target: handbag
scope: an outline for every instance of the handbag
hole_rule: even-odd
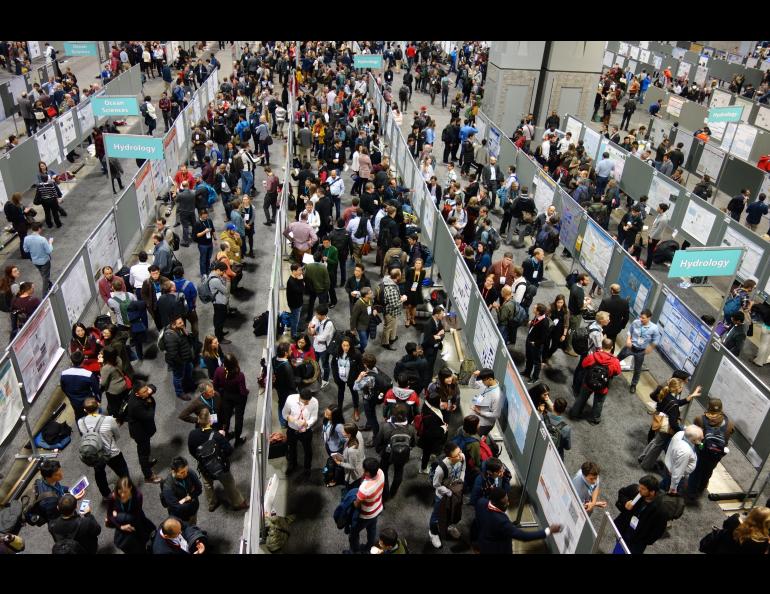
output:
[[[369,254],[371,250],[371,245],[368,241],[363,244],[362,243],[361,252],[362,256],[365,256]]]

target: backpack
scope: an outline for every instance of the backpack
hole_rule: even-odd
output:
[[[449,474],[448,468],[442,459],[438,458],[432,462],[430,467],[429,476],[430,483],[432,484],[434,479],[435,474],[438,467],[442,467],[444,478],[445,482]]]
[[[490,226],[487,232],[487,245],[489,249],[490,254],[497,250],[501,245],[502,242],[498,231]]]
[[[724,317],[729,320],[736,313],[741,309],[742,300],[742,296],[739,294],[730,298],[725,304],[723,310]]]
[[[337,527],[348,533],[354,522],[354,517],[357,511],[353,503],[357,500],[358,488],[356,487],[344,493],[340,502],[335,509],[333,513],[333,518]]]
[[[129,325],[128,306],[130,302],[130,299],[126,297],[125,299],[121,300],[115,297],[112,297],[115,302],[118,303],[121,315],[121,319],[123,320],[124,325]]]
[[[171,240],[169,244],[173,252],[179,249],[180,245],[180,239],[178,235],[173,230],[171,233]]]
[[[579,355],[586,356],[589,352],[589,332],[588,327],[582,326],[575,330],[572,336],[572,346],[574,351]]]
[[[609,384],[609,370],[606,365],[599,363],[594,363],[588,370],[585,381],[586,386],[594,392],[599,392],[607,388]],[[574,345],[574,337],[573,339],[573,347]]]
[[[538,289],[534,284],[527,282],[526,285],[525,292],[523,296],[520,304],[522,308],[526,310],[530,307],[533,301]]]
[[[374,385],[371,389],[371,396],[375,396],[377,400],[381,400],[384,394],[393,388],[393,380],[388,375],[380,371],[375,372],[371,371],[366,374],[374,377]]]
[[[515,303],[515,308],[513,317],[513,321],[520,326],[526,323],[529,318],[527,309],[520,304]]]
[[[48,487],[42,479],[36,479],[34,485],[34,491],[35,499],[30,505],[26,505],[25,501],[27,497],[22,497],[24,520],[27,524],[38,527],[45,525],[47,522],[59,516],[58,505],[59,496],[54,490]]]
[[[442,131],[441,138],[442,142],[447,143],[450,141],[450,135],[449,130],[450,126],[448,124]]]
[[[391,270],[395,268],[400,270],[402,267],[402,263],[401,254],[391,256],[387,264],[387,271]]]
[[[555,425],[551,422],[549,414],[543,414],[543,419],[549,434],[557,450],[561,447],[563,436],[562,429],[568,425],[563,420]]]
[[[215,439],[216,432],[212,430],[211,435],[207,441],[197,447],[196,454],[199,464],[199,470],[208,478],[212,480],[220,478],[228,470],[219,445]]]
[[[390,455],[390,462],[396,464],[404,464],[409,460],[411,449],[410,443],[411,441],[411,436],[406,433],[398,433],[394,432],[391,436],[388,444],[386,450]]]
[[[483,462],[492,457],[498,456],[500,452],[500,447],[496,444],[494,440],[485,435],[479,440],[480,450],[480,458],[482,462]]]
[[[100,416],[96,424],[92,429],[88,429],[84,422],[85,432],[82,436],[78,452],[81,461],[87,466],[94,467],[98,464],[106,462],[108,458],[106,454],[101,436],[99,431],[105,416]]]
[[[4,292],[0,293],[0,311],[9,312],[11,311],[11,306],[12,296],[10,292]]]
[[[477,437],[469,436],[462,434],[457,434],[451,441],[459,447],[463,454],[466,458],[466,462],[469,468],[474,468],[474,462],[471,457],[467,456],[467,446],[474,442],[479,442],[479,439]]]
[[[703,449],[712,456],[721,459],[725,454],[725,449],[727,442],[727,422],[725,418],[718,427],[714,427],[709,424],[708,419],[705,415],[702,418],[704,430]]]
[[[267,334],[268,330],[268,312],[266,311],[253,319],[253,331],[256,336],[262,336]]]
[[[368,219],[364,214],[360,218],[358,227],[353,235],[354,238],[361,239],[367,237],[368,231]]]
[[[197,287],[198,298],[200,302],[208,304],[209,303],[213,303],[214,299],[214,296],[209,284],[210,277],[206,276],[202,280]]]
[[[434,258],[432,253],[428,247],[420,243],[420,250],[422,254],[423,263],[424,267],[428,268],[432,266],[434,262]]]
[[[565,279],[567,288],[570,289],[577,283],[578,277],[578,272],[576,271],[567,275]]]

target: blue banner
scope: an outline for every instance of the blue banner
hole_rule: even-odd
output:
[[[164,158],[163,149],[163,139],[159,137],[154,137],[139,135],[115,134],[104,134],[104,143],[105,151],[108,157],[141,159],[154,160],[161,160]]]
[[[67,56],[98,56],[98,54],[96,42],[90,41],[92,42],[64,42],[64,54]]]
[[[98,97],[92,97],[91,102],[95,117],[115,117],[136,116],[140,115],[138,102],[136,96],[109,96],[106,95]]]
[[[686,250],[678,250],[674,253],[674,257],[667,277],[721,276],[732,276],[737,270],[744,248],[693,248]]]

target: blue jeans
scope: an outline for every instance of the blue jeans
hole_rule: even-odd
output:
[[[371,428],[372,432],[372,441],[376,438],[379,431],[379,423],[377,418],[376,405],[376,400],[374,397],[370,398],[363,397],[363,406],[366,419],[365,427]]]
[[[213,254],[213,245],[206,245],[198,244],[199,254],[199,261],[200,275],[203,276],[207,275],[210,271],[210,267],[211,261]]]
[[[636,386],[638,383],[642,369],[645,356],[645,349],[636,350],[636,347],[629,348],[624,346],[618,355],[618,359],[621,361],[630,355],[634,358],[634,367],[631,386]]]
[[[665,476],[660,482],[660,491],[664,493],[668,492],[672,485],[671,481],[672,475],[666,467],[665,472]],[[675,487],[677,493],[685,494],[685,486],[687,485],[688,479],[687,477],[683,477]]]
[[[358,330],[359,346],[361,352],[363,352],[368,344],[368,331]]]
[[[645,96],[646,91],[647,90],[643,91],[640,89],[638,96],[638,100],[639,104],[643,104],[644,94]]]
[[[602,195],[609,181],[609,177],[596,176],[596,194]]]
[[[361,552],[368,553],[371,548],[376,542],[376,534],[377,524],[379,516],[371,519],[359,519],[355,526],[351,528],[349,539],[350,549],[355,553]],[[365,529],[366,530],[367,540],[363,550],[360,544],[360,532]]]
[[[178,367],[173,367],[169,366],[172,373],[172,382],[175,393],[178,398],[186,391],[189,392],[194,391],[195,387],[192,375],[193,371],[193,365],[191,361]]]
[[[301,314],[302,306],[290,310],[290,324],[291,334],[292,338],[298,335],[298,328]]]
[[[254,179],[253,174],[254,173],[243,170],[241,173],[241,188],[243,195],[248,195],[248,194],[253,186]]]
[[[329,353],[327,349],[322,352],[317,352],[318,361],[323,371],[323,381],[329,381],[330,372]]]
[[[434,495],[434,504],[431,516],[429,522],[429,529],[431,534],[439,535],[439,522],[440,508],[443,497]]]

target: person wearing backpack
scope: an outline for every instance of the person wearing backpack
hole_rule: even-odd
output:
[[[221,483],[231,508],[237,511],[248,509],[249,503],[245,500],[235,484],[235,480],[230,471],[230,458],[234,449],[225,437],[225,429],[214,431],[211,422],[211,414],[207,407],[198,412],[198,425],[189,433],[187,444],[190,455],[198,461],[198,470],[203,482],[203,491],[208,504],[209,513],[215,511],[220,504],[214,488],[215,481]]]
[[[168,509],[169,514],[189,524],[197,524],[197,514],[199,507],[199,498],[203,491],[201,481],[197,473],[189,468],[187,460],[183,457],[177,456],[172,459],[170,472],[161,484],[161,504]]]
[[[702,429],[704,434],[703,447],[696,450],[697,460],[696,467],[688,478],[686,496],[690,501],[694,500],[703,493],[708,486],[711,477],[716,466],[729,451],[727,446],[734,430],[734,424],[723,411],[723,405],[721,399],[710,397],[707,410],[704,415],[695,417],[694,424]]]
[[[512,474],[500,460],[494,456],[484,461],[481,466],[481,471],[476,477],[470,495],[470,505],[475,506],[479,499],[483,497],[488,498],[492,488],[501,488],[505,493],[509,493],[511,489]]]
[[[101,527],[92,514],[90,505],[80,514],[78,510],[78,501],[73,495],[66,493],[59,500],[57,506],[60,515],[49,522],[48,529],[56,544],[66,540],[75,542],[79,545],[81,553],[95,555],[98,549],[98,536],[101,532]]]
[[[383,498],[395,497],[403,478],[404,467],[409,460],[411,449],[416,443],[416,430],[409,422],[409,412],[405,403],[398,403],[393,408],[393,414],[380,425],[380,429],[374,441],[375,449],[380,456],[380,467],[384,474]],[[388,471],[392,463],[394,471],[393,482],[389,486]]]
[[[466,469],[466,459],[459,446],[455,442],[451,441],[445,444],[443,450],[443,457],[437,459],[433,464],[431,471],[431,483],[435,491],[433,509],[429,522],[429,536],[432,546],[437,549],[442,547],[441,537],[442,527],[445,533],[455,539],[460,538],[460,533],[455,524],[459,521],[457,505],[453,505],[459,494],[459,512],[461,512],[463,487]]]
[[[137,389],[129,396],[126,406],[125,419],[128,423],[130,437],[135,441],[137,448],[137,454],[144,477],[145,483],[158,483],[163,479],[154,473],[152,468],[155,460],[151,459],[151,452],[150,439],[156,433],[155,416],[156,405],[153,395],[157,390],[153,384],[147,384]]]
[[[530,322],[527,332],[525,353],[526,351],[526,362],[523,376],[528,378],[530,383],[535,383],[539,380],[539,376],[542,365],[543,350],[550,332],[550,319],[545,316],[548,309],[545,304],[537,303],[534,309],[534,317]]]
[[[573,373],[572,387],[573,395],[577,395],[580,390],[586,370],[582,365],[585,357],[590,354],[594,353],[602,348],[602,341],[605,336],[604,329],[610,324],[610,318],[608,312],[600,311],[596,313],[595,320],[590,323],[586,328],[582,326],[577,330],[573,339],[573,347],[580,357]]]
[[[473,486],[482,466],[482,462],[480,442],[480,438],[478,434],[479,418],[476,414],[472,414],[464,417],[462,427],[457,432],[451,441],[459,447],[465,457],[466,463],[466,473],[464,481],[465,486],[464,489],[467,493]]]
[[[111,492],[107,481],[106,467],[111,468],[118,478],[131,476],[124,457],[117,443],[119,436],[117,422],[113,416],[99,414],[99,402],[94,398],[87,398],[84,404],[86,416],[78,420],[77,425],[81,435],[79,454],[81,461],[94,469],[95,482],[103,498],[108,498]]]
[[[25,520],[29,525],[41,526],[58,517],[60,513],[57,504],[61,497],[70,491],[70,487],[61,484],[64,474],[59,460],[43,459],[38,468],[41,478],[34,481],[34,499],[32,504],[25,514]]]
[[[563,414],[567,408],[567,402],[564,398],[558,397],[550,406],[549,411],[549,401],[545,403],[544,407],[538,409],[542,416],[547,429],[550,434],[560,456],[563,461],[566,450],[571,450],[572,440],[572,429],[563,418]]]
[[[582,414],[588,399],[593,395],[592,416],[588,419],[590,423],[595,425],[599,424],[602,410],[609,388],[609,380],[621,373],[620,362],[612,353],[614,348],[614,342],[607,338],[603,338],[601,344],[601,349],[589,354],[583,359],[581,366],[585,371],[580,388],[573,405],[569,412],[570,418],[580,418]]]
[[[723,310],[724,321],[731,321],[733,314],[742,311],[745,317],[749,317],[753,303],[750,294],[756,288],[757,284],[754,279],[748,279],[739,286],[733,289],[730,294],[730,298],[726,301]]]
[[[575,333],[581,325],[582,321],[582,312],[586,309],[588,301],[585,294],[584,287],[588,286],[589,280],[589,276],[585,273],[579,273],[576,278],[574,283],[569,289],[568,307],[570,315],[569,324],[569,335],[567,339],[567,346],[565,353],[570,356],[577,357],[580,355],[573,349],[572,341]]]
[[[634,370],[631,384],[629,389],[630,393],[635,393],[638,382],[640,377],[645,356],[653,351],[657,346],[661,339],[661,334],[658,326],[651,321],[652,313],[650,309],[646,308],[640,313],[640,317],[632,322],[626,340],[626,344],[618,355],[618,360],[622,360],[631,355],[634,360]]]
[[[377,386],[377,377],[380,373],[376,366],[377,359],[372,353],[364,353],[362,357],[363,369],[357,377],[353,385],[353,389],[362,395],[366,420],[366,425],[360,429],[363,431],[372,431],[373,435],[372,440],[376,439],[379,429],[379,423],[377,419],[376,406],[384,399],[384,392],[378,391]]]

